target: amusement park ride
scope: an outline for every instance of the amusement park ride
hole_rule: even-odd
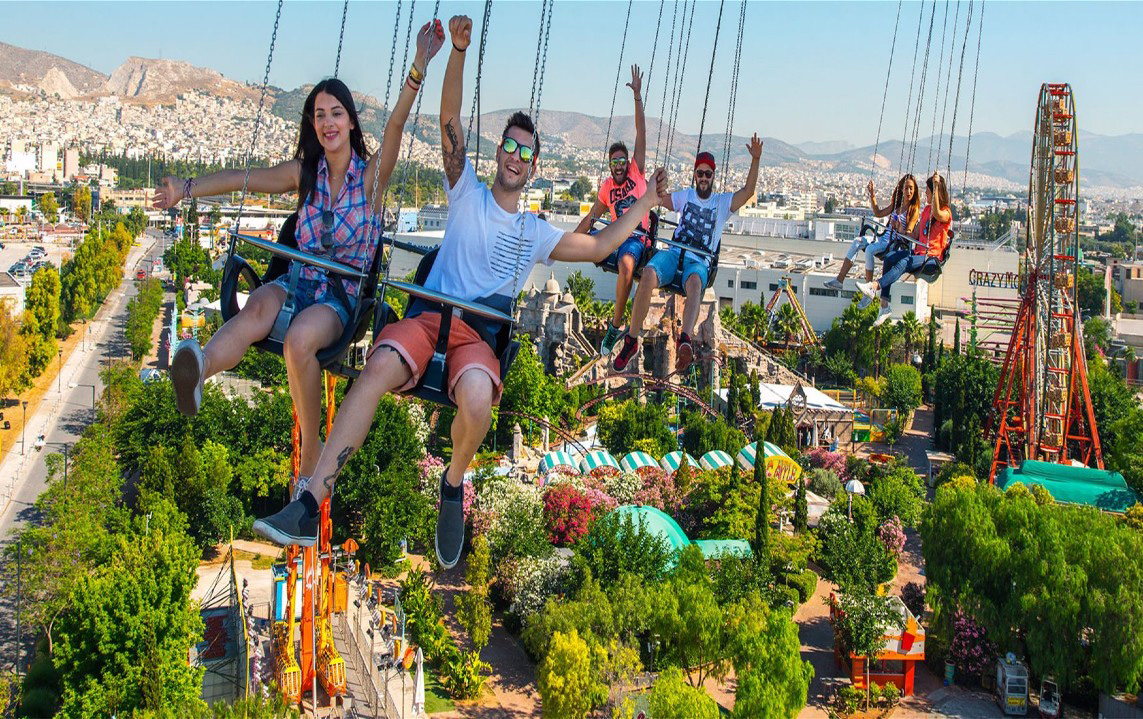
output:
[[[1103,469],[1102,454],[1089,390],[1081,320],[1078,307],[1076,274],[1079,261],[1078,212],[1079,190],[1078,139],[1074,97],[1069,84],[1044,84],[1040,91],[1034,132],[1028,202],[1028,230],[1022,252],[1021,297],[994,399],[986,437],[996,436],[989,481],[995,482],[998,472],[1028,459],[1067,464],[1074,462]]]
[[[778,318],[776,309],[781,298],[785,297],[794,310],[798,319],[798,330],[792,337],[802,349],[813,346],[821,349],[821,343],[795,293],[789,276],[783,276],[780,280],[778,289],[774,291],[765,309],[768,320],[776,329]]]

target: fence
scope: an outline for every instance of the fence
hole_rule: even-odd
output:
[[[386,618],[375,598],[370,596],[370,584],[357,577],[349,582],[350,599],[343,614],[335,615],[334,629],[343,658],[347,663],[349,684],[347,694],[352,700],[353,710],[358,717],[371,717],[389,719],[411,719],[418,716],[411,711],[412,683],[393,655],[396,643],[404,629],[402,621],[396,634],[386,625]]]

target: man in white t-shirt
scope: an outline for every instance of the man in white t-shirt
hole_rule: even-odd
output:
[[[471,38],[472,21],[459,15],[448,23],[453,47],[444,78],[440,119],[449,216],[436,259],[424,287],[468,301],[476,301],[507,311],[536,263],[602,261],[632,233],[640,219],[658,203],[657,188],[665,185],[665,172],[660,170],[648,178],[648,191],[628,214],[595,235],[558,230],[536,216],[518,211],[520,196],[534,170],[540,142],[531,119],[522,111],[509,118],[496,155],[497,171],[491,190],[479,181],[467,159],[460,129],[463,64]],[[366,437],[380,398],[390,392],[408,390],[416,385],[432,357],[440,326],[441,312],[413,301],[403,320],[386,326],[371,351],[366,366],[343,401],[313,477],[299,479],[295,499],[277,514],[255,522],[254,530],[279,544],[311,545],[316,542],[318,507],[331,492],[338,473]],[[442,477],[440,511],[437,524],[436,553],[442,566],[449,569],[459,561],[464,538],[462,477],[490,427],[492,406],[498,402],[501,393],[500,362],[480,332],[466,321],[452,321],[446,355],[448,392],[458,408],[451,427],[453,444],[452,461]]]
[[[716,158],[709,152],[701,152],[696,156],[693,187],[660,196],[660,204],[679,213],[678,226],[673,237],[674,242],[696,248],[700,253],[686,252],[674,247],[656,252],[645,265],[633,303],[629,332],[613,364],[617,371],[624,372],[637,350],[652,293],[661,286],[680,280],[685,294],[682,330],[677,340],[676,372],[681,373],[689,367],[694,355],[691,339],[701,300],[717,258],[723,226],[727,219],[754,196],[763,144],[755,133],[747,147],[752,159],[745,185],[734,193],[712,193]]]

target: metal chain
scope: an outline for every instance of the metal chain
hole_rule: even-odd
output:
[[[669,165],[672,153],[674,137],[676,133],[676,123],[678,110],[681,103],[682,86],[689,57],[689,42],[693,28],[693,22],[697,7],[697,0],[692,0],[690,20],[687,26],[687,35],[682,58],[681,69],[677,74],[677,93],[674,98],[674,105],[670,130],[668,135],[667,154],[667,164]]]
[[[706,90],[704,97],[704,101],[696,149],[696,155],[701,151],[710,92],[712,82],[715,63],[725,0],[720,0],[719,12],[716,27]]]
[[[542,95],[544,79],[546,72],[546,63],[550,31],[552,24],[552,14],[554,10],[554,0],[550,0],[548,4],[547,19],[544,32],[543,50],[540,63],[540,68],[538,84],[536,90],[536,103],[534,109],[535,113],[533,120],[538,129],[540,120],[539,120],[542,103]]]
[[[405,67],[408,62],[408,54],[412,36],[413,19],[415,12],[416,0],[411,0],[409,7],[409,15],[407,23],[406,37],[401,67]],[[380,162],[375,164],[373,189],[371,196],[370,206],[373,206],[379,180]],[[381,224],[383,233],[385,220],[384,213],[390,189],[389,183],[386,183],[381,202],[382,211]],[[385,111],[387,121],[389,113],[388,104],[390,88],[387,87]],[[382,138],[379,142],[378,153],[381,149],[381,143],[383,143],[383,130]],[[388,280],[388,265],[385,272]]]
[[[476,134],[476,143],[474,153],[474,172],[479,175],[480,151],[480,93],[482,74],[482,69],[485,55],[486,43],[492,5],[492,0],[485,0],[485,5],[481,32],[476,79],[466,138],[466,147],[470,146],[470,142],[475,118]]]
[[[734,63],[732,71],[728,116],[724,140],[724,148],[722,182],[725,187],[729,179],[729,170],[731,154],[731,145],[734,121],[736,117],[737,98],[742,46],[744,38],[744,31],[746,7],[746,0],[742,0],[739,13],[739,21]]]
[[[912,97],[918,57],[922,23],[925,9],[923,1],[919,3],[920,9],[918,19],[913,61],[911,67],[910,80],[908,84],[908,95],[905,108],[905,120],[898,166],[902,173],[906,172],[905,163],[906,151],[910,130],[910,113],[912,105]]]
[[[932,33],[935,16],[936,0],[932,0],[929,31],[926,43],[926,48],[918,90],[916,107],[914,119],[909,166],[913,167],[915,163],[916,150],[919,138],[919,128],[922,114],[923,102],[927,79],[929,58],[931,46]]]
[[[901,8],[904,0],[899,0],[895,22],[890,54],[885,84],[883,92],[883,97],[873,157],[871,164],[870,179],[876,180],[875,171],[876,171],[880,137],[887,99],[887,95],[895,51],[895,47],[898,31]]]
[[[388,115],[395,65],[395,55],[399,33],[402,5],[402,0],[397,0],[394,22],[394,29],[390,53],[389,78],[385,94],[383,109],[386,116]],[[383,299],[386,286],[389,280],[392,262],[392,248],[386,254],[383,247],[379,247],[374,262],[379,258],[384,262],[384,280],[378,294]],[[375,165],[373,185],[370,198],[369,207],[374,209],[379,182],[380,159]],[[387,203],[389,188],[387,182],[381,200],[382,214],[380,221],[382,239],[384,236],[384,209]],[[409,22],[411,26],[415,1],[409,7]],[[405,56],[407,57],[409,38],[407,33],[405,49]],[[382,137],[376,150],[380,153],[384,135],[382,131]]]
[[[969,126],[966,145],[965,166],[964,178],[962,184],[962,193],[967,184],[968,168],[970,154],[973,123],[978,70],[979,70],[979,61],[984,15],[984,8],[985,0],[981,0],[980,7],[980,15],[978,19],[978,39],[973,80],[973,87],[970,105],[970,115]],[[950,158],[951,156],[951,145],[950,147]]]
[[[926,166],[931,166],[932,162],[933,144],[935,140],[937,111],[940,104],[940,82],[942,71],[944,67],[944,44],[948,29],[947,24],[949,4],[949,0],[945,0],[944,9],[944,15],[942,23],[942,34],[940,44],[940,52],[936,75],[936,90],[934,93],[934,109],[932,115],[932,125]],[[951,64],[951,52],[950,54],[950,66]],[[943,134],[943,125],[941,130]]]
[[[395,54],[399,32],[400,20],[402,5],[402,0],[397,0],[396,7],[396,12],[393,29],[393,37],[391,43],[391,48],[389,64],[388,81],[386,87],[383,109],[387,112],[391,92],[393,83],[393,78],[395,67]]]
[[[642,92],[644,99],[644,106],[646,106],[646,97],[649,93],[651,79],[653,75],[657,51],[659,37],[665,3],[665,0],[660,0],[660,6],[657,18],[655,33],[652,48],[652,56],[647,75],[647,81],[646,86]]]
[[[269,73],[271,68],[273,57],[283,4],[283,0],[278,0],[276,12],[261,90],[258,108],[256,115],[250,148],[247,154],[245,172],[241,194],[240,203],[234,226],[236,233],[241,227],[241,219],[248,190],[248,184],[254,152],[256,150],[262,115],[267,94]],[[232,239],[228,244],[228,257],[233,256],[237,242]]]
[[[950,38],[949,61],[946,70],[944,96],[942,102],[941,131],[937,138],[936,165],[939,168],[943,145],[943,138],[946,127],[946,118],[948,110],[948,99],[951,82],[951,71],[955,49],[957,30],[959,23],[959,12],[960,4],[958,1],[954,18],[953,31]],[[969,0],[969,12],[965,20],[971,25],[971,0]],[[953,138],[950,135],[950,146]],[[968,27],[966,25],[966,41]]]
[[[633,0],[629,0],[620,49],[616,75],[605,137],[603,161],[599,175],[603,176],[606,172],[609,159],[608,149],[610,145],[610,134],[614,117],[615,106],[617,98],[617,94],[623,66],[623,60]]]
[[[337,77],[339,72],[340,62],[348,8],[348,0],[344,0],[337,51],[333,76]]]
[[[672,60],[673,49],[675,42],[675,31],[678,6],[678,2],[672,2],[673,7],[671,33],[668,44],[667,70],[665,77],[664,92],[662,98],[655,150],[655,161],[656,167],[659,163],[659,159],[660,143],[663,129],[666,118],[665,114],[667,98],[667,83],[670,83],[673,89]]]
[[[540,18],[540,22],[537,37],[537,46],[533,71],[533,75],[529,105],[529,115],[533,113],[535,108],[537,83],[544,32],[544,24],[547,12],[547,7],[549,0],[542,0]]]

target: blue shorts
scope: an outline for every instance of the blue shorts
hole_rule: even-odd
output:
[[[295,291],[295,310],[294,317],[298,317],[308,307],[319,304],[327,305],[336,313],[340,320],[343,328],[348,324],[352,313],[352,307],[346,307],[328,287],[325,292],[315,299],[315,295],[320,283],[316,280],[303,278],[299,278]],[[287,273],[268,284],[280,286],[287,294],[289,290],[289,278]],[[349,299],[352,304],[356,299],[350,296]]]
[[[677,278],[680,250],[672,248],[667,250],[659,250],[649,259],[644,269],[644,274],[649,269],[653,269],[659,280],[659,286],[669,285]],[[683,265],[680,286],[685,288],[686,280],[692,275],[698,275],[703,288],[707,287],[709,271],[705,260],[698,257],[692,253],[687,253]]]

